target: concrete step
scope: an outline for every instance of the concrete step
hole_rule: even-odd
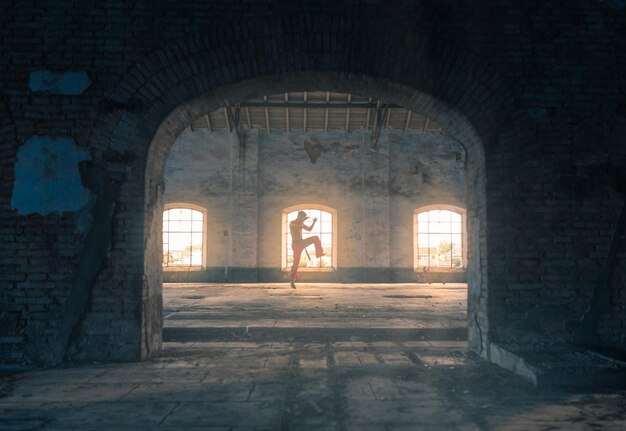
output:
[[[312,327],[307,328],[297,327],[251,327],[163,327],[163,342],[221,341],[239,341],[246,340],[258,342],[278,341],[317,342],[356,341],[395,341],[418,340],[440,340],[463,341],[467,340],[467,327],[444,328],[402,329],[376,328]]]

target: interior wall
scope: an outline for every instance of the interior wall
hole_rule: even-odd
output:
[[[396,3],[374,0],[360,4],[312,1],[309,9],[281,2],[217,4],[149,2],[102,3],[99,7],[77,8],[74,2],[59,2],[50,10],[28,2],[9,2],[0,17],[1,30],[0,89],[15,132],[0,132],[2,147],[0,213],[2,220],[0,362],[50,364],[74,289],[89,300],[74,309],[80,319],[72,328],[73,360],[137,360],[158,349],[161,276],[159,238],[163,165],[173,141],[192,119],[215,109],[268,94],[316,88],[364,94],[429,115],[467,146],[469,265],[468,325],[470,347],[485,356],[491,341],[563,340],[588,307],[601,279],[610,274],[605,268],[625,198],[601,171],[607,160],[624,171],[623,125],[626,76],[622,53],[626,50],[626,9],[621,1],[536,3],[501,1],[479,3],[441,0]],[[114,213],[98,221],[89,205],[74,212],[75,202],[67,202],[66,211],[21,213],[10,204],[15,190],[27,186],[14,177],[15,161],[33,136],[69,137],[92,157],[93,174],[104,179],[91,193]],[[593,335],[605,345],[624,349],[625,313],[623,287],[624,247],[622,242],[613,274],[610,302]],[[89,241],[86,232],[112,237],[111,241]],[[31,77],[47,76],[45,85],[31,85]],[[253,241],[254,232],[243,232],[236,241]],[[85,259],[86,251],[98,254],[97,266]],[[52,169],[42,183],[67,172]]]
[[[413,214],[415,209],[432,204],[445,204],[465,207],[465,150],[456,140],[442,133],[415,131],[384,131],[374,145],[367,130],[344,132],[271,133],[258,129],[247,129],[244,150],[235,136],[223,131],[210,132],[205,129],[187,130],[179,136],[171,150],[165,169],[165,203],[186,202],[207,208],[208,228],[207,264],[205,270],[167,270],[164,274],[165,281],[284,281],[288,274],[281,270],[282,212],[284,208],[301,204],[321,204],[337,210],[337,267],[335,272],[300,272],[301,281],[465,281],[466,272],[416,272],[413,268]]]

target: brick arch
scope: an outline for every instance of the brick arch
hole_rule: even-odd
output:
[[[468,237],[474,245],[469,252],[469,316],[470,346],[485,356],[488,348],[487,259],[486,228],[487,210],[485,153],[495,147],[517,147],[518,131],[523,129],[515,108],[514,97],[501,80],[496,69],[442,40],[433,41],[412,29],[400,28],[371,29],[356,18],[345,18],[351,31],[340,32],[324,27],[317,33],[286,29],[277,17],[262,22],[229,24],[230,28],[214,29],[187,39],[174,41],[139,61],[112,92],[109,97],[123,108],[99,118],[92,135],[92,145],[100,154],[132,152],[135,159],[125,171],[126,180],[122,187],[116,222],[133,232],[143,234],[143,242],[130,241],[120,233],[115,240],[114,251],[121,253],[134,265],[141,266],[142,280],[141,296],[136,298],[141,316],[141,356],[146,357],[160,348],[162,322],[161,305],[160,237],[162,205],[158,192],[163,179],[163,169],[168,152],[176,137],[191,120],[220,107],[266,94],[290,91],[321,90],[359,94],[382,99],[424,114],[434,119],[463,144],[468,155]],[[401,49],[386,49],[399,40],[405,41]]]
[[[262,77],[273,77],[296,72],[327,72],[370,77],[418,90],[404,94],[398,104],[408,107],[418,104],[425,115],[436,109],[431,101],[414,101],[429,94],[448,106],[454,106],[473,126],[485,145],[496,139],[500,125],[515,118],[515,98],[501,78],[496,68],[483,59],[476,58],[453,43],[421,33],[414,28],[372,26],[356,17],[338,18],[349,31],[340,31],[325,23],[334,21],[332,16],[308,14],[290,17],[289,22],[313,22],[298,31],[285,24],[280,17],[260,19],[255,22],[227,22],[224,26],[171,42],[144,57],[132,67],[110,94],[110,98],[133,109],[134,104],[141,107],[137,113],[116,113],[103,117],[96,128],[94,143],[107,148],[131,133],[153,137],[164,118],[179,106],[198,95],[213,93],[218,104],[208,104],[207,108],[223,106],[235,98],[226,89],[233,84]],[[261,93],[251,88],[244,100]],[[333,84],[322,80],[320,88]],[[136,150],[147,151],[144,144]],[[453,127],[453,118],[446,127]]]

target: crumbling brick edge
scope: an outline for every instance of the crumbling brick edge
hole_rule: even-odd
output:
[[[487,359],[496,365],[513,372],[539,389],[550,388],[607,388],[622,389],[626,388],[626,364],[621,361],[615,360],[592,351],[569,345],[561,345],[558,352],[552,352],[551,357],[556,363],[546,363],[538,357],[541,367],[530,365],[529,361],[537,353],[530,350],[524,352],[516,353],[498,344],[491,342],[489,346]],[[590,357],[594,356],[595,360],[589,361]]]
[[[491,362],[499,366],[512,372],[537,387],[538,383],[539,375],[542,372],[537,368],[530,365],[520,356],[512,352],[493,342],[490,342],[488,346],[488,352],[487,359]]]

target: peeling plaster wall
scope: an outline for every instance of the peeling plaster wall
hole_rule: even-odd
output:
[[[70,71],[61,73],[44,70],[30,72],[29,81],[29,87],[32,91],[37,92],[61,95],[81,95],[92,83],[85,71]]]
[[[193,132],[185,131],[177,140],[169,156],[165,169],[164,204],[185,202],[195,204],[207,209],[208,229],[206,233],[208,237],[207,261],[211,267],[220,268],[229,266],[230,254],[229,250],[230,238],[230,212],[233,186],[232,181],[232,147],[230,135],[225,132],[211,132],[201,129]]]
[[[182,132],[172,148],[165,169],[165,203],[191,203],[206,208],[208,223],[207,269],[203,271],[165,271],[165,281],[230,281],[283,280],[286,275],[281,270],[282,212],[284,208],[301,204],[321,204],[337,210],[337,271],[332,273],[301,273],[301,280],[368,281],[416,281],[438,276],[440,280],[464,280],[464,273],[430,275],[414,272],[413,267],[413,214],[416,208],[434,204],[465,206],[465,154],[462,146],[451,137],[438,133],[415,131],[404,133],[392,130],[382,133],[374,148],[366,130],[349,132],[269,133],[256,129],[246,131],[245,148],[240,146],[235,135],[202,129]]]
[[[73,139],[68,137],[33,136],[19,148],[15,170],[15,179],[11,203],[20,215],[35,214],[46,215],[50,213],[73,212],[79,210],[89,203],[90,196],[89,191],[82,185],[79,170],[79,162],[91,159],[87,151],[77,147]]]
[[[413,214],[416,209],[432,204],[449,205],[466,208],[465,153],[461,145],[446,135],[416,131],[406,135],[395,134],[393,142],[396,150],[390,153],[390,166],[391,178],[389,187],[390,193],[390,207],[394,209],[390,214],[390,240],[392,244],[403,244],[403,247],[392,247],[390,251],[391,267],[404,268],[412,267],[414,262],[413,249],[406,246],[406,238],[413,238]]]

